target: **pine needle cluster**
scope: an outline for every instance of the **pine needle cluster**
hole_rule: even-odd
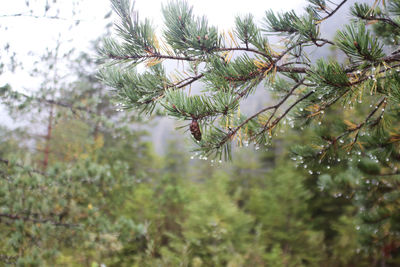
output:
[[[207,157],[230,157],[231,146],[254,142],[257,146],[269,143],[283,122],[298,127],[324,122],[324,113],[330,109],[340,106],[350,110],[360,110],[358,102],[363,102],[361,115],[353,116],[354,120],[339,120],[335,123],[337,131],[321,137],[309,156],[323,160],[326,154],[334,153],[340,148],[347,151],[360,151],[378,145],[383,148],[397,146],[398,122],[390,119],[398,116],[398,105],[400,92],[399,75],[400,54],[393,45],[384,40],[398,40],[400,27],[400,5],[398,0],[384,1],[375,0],[372,5],[355,3],[350,10],[352,20],[331,39],[325,38],[321,32],[321,25],[330,23],[329,19],[341,9],[347,1],[308,0],[309,4],[301,14],[292,11],[280,13],[267,10],[263,21],[259,26],[251,15],[235,17],[235,28],[225,33],[208,24],[206,17],[197,17],[186,1],[174,1],[163,6],[162,11],[165,24],[161,36],[157,36],[154,26],[147,20],[141,21],[128,0],[112,0],[112,5],[120,21],[116,24],[117,36],[105,41],[102,56],[106,63],[100,73],[103,80],[114,89],[125,108],[133,108],[148,114],[160,111],[177,119],[187,121],[187,129],[197,126],[200,133],[195,134],[191,131],[198,151]],[[252,114],[245,114],[239,110],[244,100],[258,89],[262,84],[276,96],[276,102],[266,106]],[[341,59],[325,59],[311,60],[306,51],[330,47],[342,55]],[[164,66],[166,61],[177,61],[183,65],[183,71],[167,71]],[[271,36],[277,36],[283,45],[278,47],[270,44]],[[199,95],[191,94],[191,86],[196,85],[203,89]],[[386,27],[385,38],[375,35],[376,29]],[[141,72],[137,70],[139,65],[145,65],[147,70]],[[370,143],[365,136],[377,135]]]

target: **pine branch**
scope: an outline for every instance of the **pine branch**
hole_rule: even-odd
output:
[[[356,134],[353,140],[349,145],[352,148],[357,142],[359,134],[359,132],[369,121],[381,106],[386,104],[386,97],[382,97],[378,104],[375,105],[375,106],[370,112],[363,122],[360,123],[354,127],[349,128],[349,129],[338,136],[330,140],[328,140],[328,145],[324,147],[324,149],[318,152],[320,153],[317,154],[321,154],[324,155],[326,151],[327,151],[340,140],[345,137],[354,132],[356,132]]]
[[[382,104],[385,108],[386,104],[386,97],[383,97],[380,101],[375,107],[369,114],[364,121],[365,122],[360,123],[358,126],[353,129],[351,129],[351,133],[352,132],[356,131],[356,134],[351,144],[352,147],[357,142],[359,135],[360,129],[364,127],[367,123],[377,111],[380,107]],[[381,119],[383,115],[383,113],[379,116],[377,120],[374,124],[377,125]],[[383,109],[384,111],[384,108]]]
[[[278,109],[285,103],[287,99],[292,96],[294,92],[298,87],[304,83],[305,79],[306,78],[304,78],[300,81],[294,86],[292,88],[289,92],[289,93],[284,96],[279,103],[274,106],[273,105],[274,110],[272,114],[270,116],[265,124],[265,126],[268,126],[270,122],[275,115]]]
[[[265,132],[266,131],[273,129],[293,108],[298,104],[303,101],[309,97],[313,94],[314,94],[314,91],[311,91],[299,98],[284,111],[282,115],[275,119],[273,123],[269,126],[266,125],[257,135],[259,135]]]
[[[379,87],[379,92],[394,99],[398,92],[388,87],[398,88],[395,81],[383,84],[386,79],[396,79],[392,72],[387,72],[400,67],[400,53],[387,54],[385,45],[367,29],[364,23],[352,23],[339,32],[333,41],[321,37],[319,24],[337,13],[348,0],[343,0],[331,7],[321,0],[309,0],[315,6],[308,6],[304,15],[299,16],[293,11],[276,15],[271,11],[266,13],[267,30],[257,27],[251,15],[242,18],[236,17],[236,28],[228,35],[235,46],[229,45],[229,38],[224,42],[223,36],[218,35],[215,27],[209,27],[205,18],[196,19],[187,3],[172,3],[163,9],[167,29],[164,33],[164,38],[171,50],[167,49],[167,55],[160,53],[154,37],[144,31],[135,34],[131,29],[140,28],[136,12],[133,18],[128,18],[127,2],[114,1],[122,21],[118,27],[120,35],[125,42],[121,44],[111,40],[107,44],[109,58],[124,67],[132,61],[134,68],[137,64],[148,61],[163,70],[157,72],[152,70],[141,75],[116,70],[105,78],[111,86],[117,88],[129,103],[152,112],[155,103],[161,103],[168,112],[179,119],[185,119],[194,121],[201,120],[206,141],[201,140],[201,134],[194,138],[201,142],[201,149],[208,155],[212,149],[225,149],[227,142],[245,126],[249,126],[250,132],[248,140],[261,140],[266,131],[271,130],[299,104],[307,106],[305,110],[317,110],[307,118],[315,116],[347,96],[358,94],[357,90],[369,84],[369,79],[373,79],[373,86]],[[228,110],[223,104],[224,94],[228,94],[233,107],[255,91],[257,86],[264,80],[281,94],[276,104],[261,109],[247,118],[238,116],[236,126],[226,126],[228,133],[212,125],[218,118],[231,124],[228,114],[236,109]],[[319,48],[328,45],[340,48],[347,56],[347,64],[320,59],[314,65],[304,50],[308,46]],[[175,83],[170,81],[162,65],[163,59],[181,61],[195,64],[188,64],[193,75],[188,75],[184,69],[183,74]],[[269,46],[268,40],[260,31],[272,32],[276,35],[285,35],[289,40],[283,50],[275,53]],[[198,97],[190,97],[182,93],[171,93],[176,89],[185,88],[198,80],[205,84],[205,93]],[[272,111],[266,118],[266,123],[259,123],[254,119],[267,111]],[[277,83],[281,76],[287,76],[294,84],[281,82]],[[144,38],[150,40],[151,49],[142,45]],[[232,60],[234,50],[243,52]],[[283,106],[288,106],[278,117],[277,113]],[[306,88],[301,92],[296,90],[301,84]],[[288,100],[293,98],[293,103],[287,105]],[[365,6],[361,6],[358,10],[365,11]],[[142,108],[142,103],[151,107]],[[201,63],[200,74],[197,72]]]
[[[221,141],[220,146],[232,137],[242,128],[246,125],[252,120],[261,114],[269,110],[274,110],[273,114],[270,117],[266,125],[268,125],[268,123],[275,113],[286,101],[300,85],[302,85],[305,79],[302,79],[301,81],[297,83],[283,99],[275,105],[264,108],[254,114],[245,120],[239,125],[230,131],[225,138]],[[287,109],[283,115],[278,118],[276,119],[278,120],[273,123],[278,123],[293,107],[304,99],[308,97],[309,95],[308,96],[304,96],[302,97],[298,100],[292,106]],[[262,132],[266,131],[264,129]]]

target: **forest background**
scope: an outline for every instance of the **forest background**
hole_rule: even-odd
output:
[[[61,1],[24,1],[24,9],[2,15],[1,30],[5,33],[12,31],[12,23],[25,17],[32,23],[63,23],[65,30],[41,51],[18,53],[18,47],[6,40],[1,51],[1,101],[3,109],[0,132],[0,261],[3,265],[35,266],[395,266],[400,263],[398,175],[388,184],[379,175],[380,167],[371,157],[345,156],[331,164],[310,168],[301,158],[293,156],[293,146],[313,142],[317,129],[291,127],[290,120],[281,127],[273,142],[265,146],[246,144],[235,149],[232,161],[208,158],[190,151],[190,144],[181,137],[189,138],[190,132],[183,129],[172,131],[175,125],[156,114],[149,119],[132,110],[122,109],[112,90],[98,79],[99,62],[96,56],[103,38],[92,40],[88,49],[74,43],[73,32],[86,20],[81,17],[79,0],[66,10]],[[265,93],[249,99],[244,108],[251,110],[274,99],[274,95]],[[107,7],[104,14],[104,35],[112,34],[113,15]],[[344,120],[340,107],[326,115],[329,121]],[[30,80],[34,88],[21,88],[20,78]],[[348,16],[350,3],[346,3],[340,16]],[[343,22],[339,18],[330,22],[338,30]],[[337,57],[336,50],[325,50],[324,56]]]

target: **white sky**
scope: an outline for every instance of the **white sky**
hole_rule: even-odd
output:
[[[106,23],[104,16],[110,9],[110,4],[109,0],[79,0],[77,8],[80,12],[73,17],[71,13],[73,0],[58,0],[57,3],[61,10],[60,16],[68,20],[41,19],[26,17],[0,17],[0,31],[1,35],[0,44],[0,53],[2,53],[1,48],[6,42],[10,43],[12,50],[16,51],[19,56],[23,56],[23,60],[25,64],[36,60],[35,55],[29,57],[28,52],[33,51],[40,54],[44,52],[47,46],[51,49],[55,47],[55,42],[60,34],[63,41],[70,40],[70,44],[64,46],[69,47],[75,47],[78,51],[88,47],[88,42],[100,36],[104,31],[104,27]],[[207,15],[210,24],[218,26],[219,30],[232,28],[235,15],[252,13],[258,21],[262,20],[265,10],[272,9],[278,11],[291,9],[295,9],[304,4],[304,0],[223,0],[187,0],[193,6],[195,15]],[[139,11],[140,18],[151,18],[154,24],[160,28],[162,25],[161,4],[167,4],[168,0],[135,0],[135,9]],[[25,5],[25,0],[0,0],[3,2],[0,8],[0,16],[6,14],[27,13],[28,9]],[[34,10],[34,15],[42,16],[46,0],[31,0],[31,6]],[[70,18],[79,19],[83,19],[78,26],[71,31],[68,31],[68,27],[74,22]],[[0,85],[5,79],[9,80],[11,73],[5,77],[0,77]],[[48,15],[54,15],[54,10],[50,8]],[[8,27],[8,31],[4,31],[4,27]]]
[[[28,9],[25,5],[25,0],[0,0],[0,60],[5,61],[9,55],[4,54],[3,48],[6,43],[10,43],[11,49],[17,53],[17,59],[21,60],[25,68],[16,73],[6,72],[0,75],[0,86],[9,83],[17,90],[27,88],[32,91],[37,90],[38,84],[35,78],[30,77],[28,72],[35,60],[39,60],[38,56],[44,53],[46,48],[54,49],[57,38],[61,35],[61,40],[70,41],[63,44],[65,51],[74,46],[78,51],[87,49],[90,41],[102,35],[106,22],[104,16],[110,9],[110,0],[75,0],[78,4],[76,10],[80,10],[79,14],[72,15],[73,0],[58,0],[56,5],[60,7],[60,16],[67,20],[58,20],[41,18],[21,17],[1,17],[2,15],[22,13],[27,13]],[[224,30],[232,28],[235,15],[250,13],[254,15],[257,21],[261,21],[265,11],[269,9],[280,11],[299,8],[305,4],[305,0],[200,0],[187,0],[194,8],[194,15],[207,15],[210,24]],[[139,11],[140,18],[149,17],[159,29],[162,25],[161,5],[166,4],[168,0],[136,0],[135,9]],[[42,16],[46,0],[29,0],[36,16]],[[10,123],[0,105],[0,124]],[[73,22],[70,18],[82,19],[81,23],[70,31],[67,30]],[[51,8],[48,13],[49,16],[54,15],[55,10]],[[54,0],[48,0],[51,4]]]

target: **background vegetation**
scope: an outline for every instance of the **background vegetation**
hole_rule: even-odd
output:
[[[326,141],[343,131],[349,135],[346,143],[356,142],[359,130],[368,122],[371,107],[355,99],[351,109],[343,109],[343,104],[331,105],[317,120],[294,125],[290,119],[284,120],[272,133],[274,138],[266,144],[244,139],[237,143],[231,161],[224,161],[199,152],[186,152],[188,146],[181,137],[171,136],[165,144],[165,154],[155,154],[150,136],[155,127],[135,111],[123,109],[119,92],[112,91],[97,78],[99,62],[87,53],[58,53],[61,43],[40,58],[44,69],[36,68],[33,75],[42,79],[40,89],[29,95],[7,85],[0,88],[1,101],[17,122],[25,122],[21,127],[10,129],[4,124],[0,130],[0,263],[6,266],[228,266],[400,266],[399,174],[395,166],[399,163],[398,104],[398,71],[391,72],[389,78],[381,77],[382,83],[376,84],[378,95],[370,96],[372,103],[382,95],[388,97],[387,129],[378,118],[360,137],[361,143],[349,154],[339,140],[322,160],[317,154],[322,144],[321,138]],[[395,31],[378,18],[386,18],[378,12],[374,18],[375,36],[391,48],[398,40],[389,38]],[[335,66],[340,73],[341,67],[325,62],[310,76],[322,89],[331,92],[337,84],[326,89],[315,73],[320,70],[328,72]],[[92,52],[105,51],[98,39],[93,42]],[[156,108],[152,119],[157,121],[163,113]],[[360,5],[352,11],[361,16],[364,6]],[[65,70],[64,61],[68,62],[68,79],[61,75]],[[149,66],[157,75],[159,61]],[[286,93],[278,90],[274,96],[277,101]],[[398,1],[389,1],[393,10],[400,5]],[[196,139],[191,116],[190,134]],[[185,96],[175,95],[170,97],[171,102]],[[371,68],[368,64],[361,59],[362,68]],[[182,101],[182,110],[192,108]],[[44,134],[32,134],[34,129],[40,129]],[[392,86],[393,90],[383,90],[383,85]],[[251,22],[238,21],[243,27]],[[282,79],[278,85],[282,86],[288,80]],[[308,1],[315,5],[325,1]],[[398,24],[398,13],[393,22]],[[351,135],[358,126],[357,135]],[[229,107],[237,110],[237,104]]]

